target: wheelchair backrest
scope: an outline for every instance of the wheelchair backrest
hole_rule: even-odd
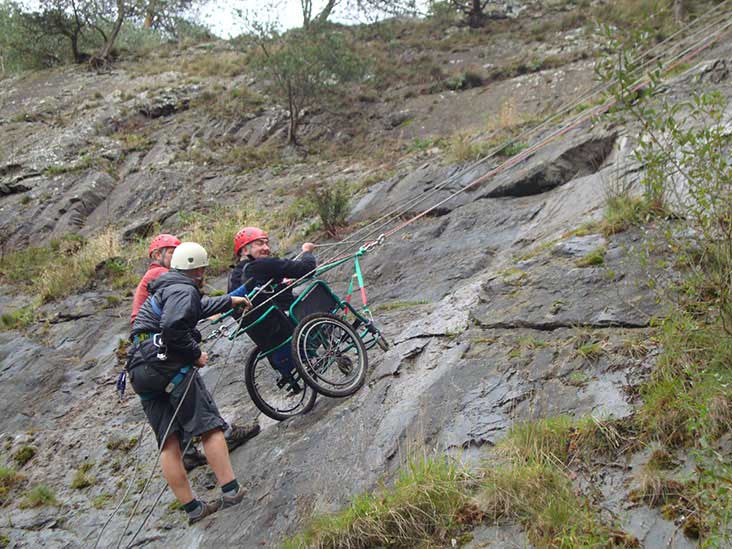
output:
[[[318,312],[324,312],[335,313],[340,307],[340,299],[332,292],[327,284],[321,280],[317,280],[308,286],[293,303],[290,308],[290,316],[295,323],[297,323],[310,314]]]
[[[246,333],[259,348],[261,352],[266,352],[284,343],[293,334],[294,324],[277,306],[270,302],[262,308],[258,309],[246,314],[240,325]],[[252,301],[253,305],[257,306],[270,297],[272,293],[264,292],[257,295]]]

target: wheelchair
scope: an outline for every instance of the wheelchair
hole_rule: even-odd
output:
[[[237,328],[230,339],[246,334],[255,344],[245,359],[245,382],[247,390],[255,405],[266,415],[279,421],[311,411],[318,395],[340,398],[352,395],[365,384],[368,365],[368,350],[378,345],[385,352],[390,346],[371,318],[367,307],[360,311],[350,304],[351,288],[345,300],[339,298],[324,280],[310,279],[304,289],[285,313],[272,298],[272,292],[259,291],[251,296],[253,308],[239,319]]]

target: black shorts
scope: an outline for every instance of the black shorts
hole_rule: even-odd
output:
[[[191,438],[217,429],[226,430],[228,425],[221,416],[213,399],[196,369],[192,368],[178,385],[169,393],[163,393],[156,398],[142,401],[143,408],[149,422],[155,433],[159,448],[169,436],[174,434],[178,436],[179,442],[183,448]],[[147,375],[154,376],[155,372],[150,365],[140,365],[133,370],[132,375],[139,384]],[[176,415],[176,410],[180,403],[180,408]]]

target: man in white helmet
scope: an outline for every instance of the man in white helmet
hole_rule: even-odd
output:
[[[132,331],[133,345],[129,351],[127,367],[132,387],[141,399],[144,411],[155,433],[161,452],[160,458],[163,475],[188,516],[190,525],[223,508],[241,503],[245,493],[234,476],[224,435],[227,426],[197,370],[207,364],[208,355],[200,349],[201,335],[196,328],[198,320],[250,303],[243,297],[223,296],[212,298],[202,296],[201,291],[208,262],[207,251],[197,243],[184,242],[175,249],[170,262],[171,269],[149,285],[151,294],[139,310]],[[182,460],[182,449],[193,436],[201,436],[206,458],[222,489],[222,497],[212,502],[202,502],[193,495]]]

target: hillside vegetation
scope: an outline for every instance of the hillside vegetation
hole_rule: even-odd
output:
[[[395,348],[371,355],[370,385],[349,400],[321,399],[313,413],[266,428],[231,457],[251,491],[241,512],[216,515],[209,528],[186,531],[167,492],[142,536],[158,546],[182,543],[195,531],[198,546],[373,547],[522,547],[726,546],[730,544],[732,428],[732,171],[730,163],[730,10],[723,1],[662,1],[554,1],[498,4],[475,29],[449,3],[433,3],[428,17],[397,17],[353,27],[328,22],[282,33],[257,27],[232,40],[218,40],[196,25],[177,33],[125,22],[113,53],[98,65],[65,53],[49,61],[48,49],[68,47],[63,37],[5,59],[0,87],[0,297],[1,425],[0,503],[13,518],[0,528],[0,546],[90,544],[124,493],[153,504],[137,478],[153,466],[154,444],[137,436],[144,422],[135,399],[112,403],[110,388],[124,351],[131,294],[145,266],[147,239],[162,230],[204,244],[211,256],[211,289],[220,288],[231,261],[232,236],[243,225],[266,226],[283,254],[307,240],[329,245],[356,233],[357,246],[409,220],[364,260],[373,308]],[[243,389],[241,366],[247,346],[213,346],[226,371],[217,401],[231,419],[258,417]],[[135,502],[127,501],[104,535],[104,545],[125,537]],[[0,45],[13,29],[9,3],[0,4]],[[398,212],[375,235],[357,232],[389,212]],[[200,468],[193,483],[202,494],[213,484]],[[94,53],[107,43],[91,37],[82,47]],[[338,248],[321,248],[320,260],[337,255]],[[456,194],[481,177],[486,183]]]

